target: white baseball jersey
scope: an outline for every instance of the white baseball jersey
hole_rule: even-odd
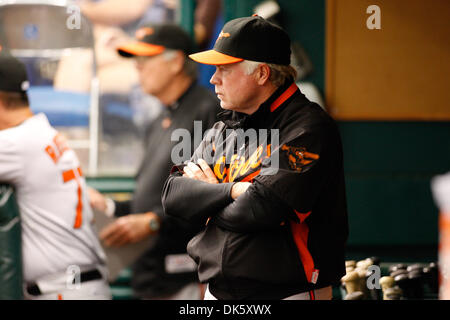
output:
[[[29,283],[41,277],[63,272],[70,266],[103,265],[105,261],[105,255],[98,240],[92,223],[93,213],[89,205],[86,187],[78,159],[74,151],[67,147],[65,141],[49,123],[44,114],[38,114],[28,119],[18,126],[0,131],[0,181],[13,184],[16,189],[16,195],[21,217],[22,233],[22,247],[24,280]]]

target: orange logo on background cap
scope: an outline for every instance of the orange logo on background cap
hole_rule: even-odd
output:
[[[139,29],[135,32],[135,36],[138,40],[142,40],[145,36],[150,35],[154,33],[154,29],[149,27],[144,27]]]

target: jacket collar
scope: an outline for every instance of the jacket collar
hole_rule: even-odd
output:
[[[229,127],[233,129],[243,128],[241,129],[254,128],[266,128],[271,123],[274,113],[278,113],[287,100],[300,90],[294,82],[287,82],[278,88],[265,102],[261,104],[257,111],[250,115],[235,111],[227,110],[220,112],[217,116],[218,120],[222,121]]]

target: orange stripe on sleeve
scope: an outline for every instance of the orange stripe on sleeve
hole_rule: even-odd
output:
[[[78,179],[77,180],[78,187],[77,189],[78,201],[76,209],[76,215],[75,222],[73,227],[76,229],[80,228],[82,224],[82,211],[83,207],[82,196],[82,192],[81,185]]]
[[[58,159],[58,158],[53,147],[49,146],[48,145],[45,149],[46,152],[51,158],[54,162],[55,163],[57,163]]]
[[[82,212],[83,208],[82,197],[82,189],[79,177],[82,177],[82,172],[81,168],[76,168],[78,169],[74,169],[68,170],[63,172],[63,179],[64,183],[65,183],[74,179],[76,180],[77,184],[77,196],[78,200],[76,208],[76,215],[74,225],[73,227],[76,229],[80,228],[82,224]],[[77,171],[78,175],[77,177],[76,173]]]

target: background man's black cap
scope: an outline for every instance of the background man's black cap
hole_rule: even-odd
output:
[[[205,51],[190,55],[189,57],[198,62],[206,64],[217,65],[233,63],[244,60],[248,60],[283,65],[289,65],[291,52],[290,47],[290,40],[288,35],[284,30],[272,23],[259,16],[255,16],[234,19],[226,23],[218,37],[212,50]]]
[[[162,53],[165,49],[182,50],[187,56],[193,52],[193,42],[190,36],[179,26],[175,24],[165,24],[157,24],[147,25],[142,27],[136,31],[136,41],[120,46],[117,50],[120,55],[125,57],[142,56],[153,56]]]
[[[24,93],[28,90],[29,84],[25,65],[20,61],[11,55],[2,50],[0,53],[0,91],[7,92],[11,92]]]

